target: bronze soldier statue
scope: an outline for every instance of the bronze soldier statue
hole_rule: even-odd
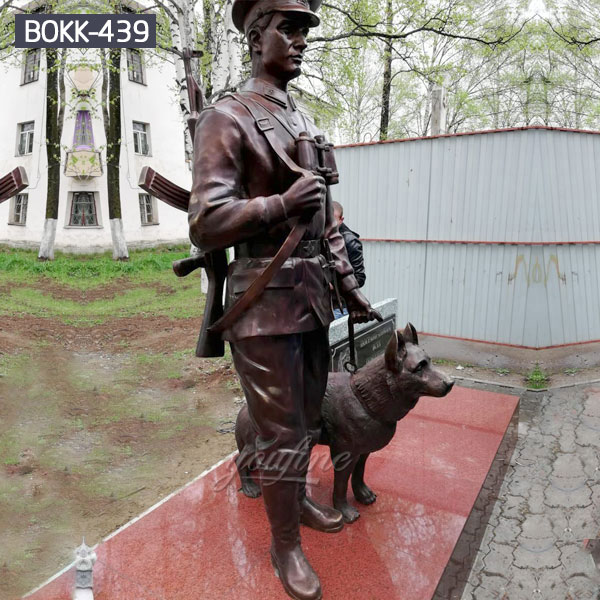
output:
[[[311,121],[297,107],[287,90],[288,82],[300,75],[308,30],[320,23],[316,12],[322,0],[234,0],[233,17],[236,27],[246,35],[252,59],[252,78],[235,94],[227,95],[202,112],[195,130],[193,184],[189,207],[190,236],[193,243],[207,253],[233,246],[236,259],[228,266],[226,315],[211,327],[231,344],[234,363],[242,383],[252,424],[258,435],[252,458],[260,471],[261,489],[272,535],[271,554],[273,566],[288,595],[299,600],[319,599],[322,595],[320,582],[300,547],[299,524],[332,533],[343,528],[342,514],[334,508],[317,504],[306,495],[306,480],[310,451],[320,436],[320,409],[327,382],[329,358],[328,326],[333,319],[331,289],[337,285],[355,322],[381,318],[360,291],[334,218],[326,183],[335,183],[337,173],[318,164],[305,164],[312,148],[314,157],[331,150]]]

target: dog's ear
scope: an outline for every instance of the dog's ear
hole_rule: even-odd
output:
[[[414,326],[409,322],[406,327],[402,333],[403,337],[404,337],[405,341],[413,344],[418,346],[418,339],[417,332]]]
[[[387,369],[394,372],[399,372],[401,369],[401,358],[403,358],[406,352],[405,341],[401,332],[397,330],[392,336],[385,350],[385,361]]]

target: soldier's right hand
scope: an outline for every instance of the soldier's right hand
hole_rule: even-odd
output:
[[[326,193],[326,189],[325,180],[319,176],[300,177],[282,196],[284,205],[288,217],[299,216],[316,212],[320,209],[324,200]]]

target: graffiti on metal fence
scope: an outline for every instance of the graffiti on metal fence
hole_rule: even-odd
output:
[[[556,255],[551,255],[546,264],[541,264],[538,257],[535,258],[535,262],[528,263],[524,255],[520,254],[516,259],[514,272],[508,275],[508,281],[509,284],[516,280],[518,275],[519,271],[523,271],[528,286],[535,284],[542,284],[547,287],[549,279],[555,272],[558,280],[566,284],[566,274],[560,272],[559,260]]]

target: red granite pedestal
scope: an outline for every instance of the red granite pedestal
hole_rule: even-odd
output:
[[[457,387],[446,399],[423,398],[409,416],[399,423],[395,438],[387,448],[369,457],[365,480],[378,495],[376,503],[367,507],[358,505],[362,516],[338,534],[325,534],[302,528],[303,549],[322,580],[324,600],[423,600],[459,597],[502,477],[502,473],[514,441],[518,398]],[[238,490],[239,484],[232,457],[200,477],[100,544],[96,550],[98,557],[94,570],[94,600],[167,600],[224,599],[267,600],[287,598],[271,568],[268,553],[269,531],[261,500],[246,499]],[[314,450],[310,476],[310,493],[319,501],[330,502],[333,475],[326,447]],[[72,597],[74,574],[71,568],[29,596],[33,600],[65,600]]]

